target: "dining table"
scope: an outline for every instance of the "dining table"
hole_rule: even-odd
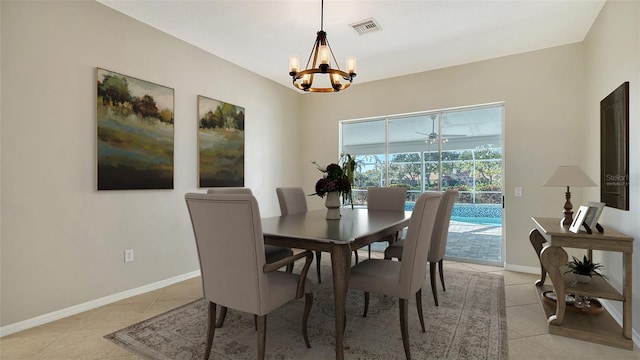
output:
[[[346,317],[345,307],[348,283],[351,267],[351,257],[352,251],[399,232],[409,224],[411,212],[405,211],[371,210],[364,208],[356,208],[344,207],[340,209],[341,215],[340,220],[326,220],[327,209],[323,209],[293,214],[263,218],[261,221],[265,244],[330,253],[333,279],[335,319],[335,349],[336,359],[340,360],[344,359],[343,337]]]

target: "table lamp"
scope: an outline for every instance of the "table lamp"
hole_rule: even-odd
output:
[[[578,165],[564,165],[562,166],[558,166],[554,172],[543,184],[543,186],[566,186],[566,194],[565,192],[566,201],[564,205],[564,216],[560,225],[566,226],[570,226],[573,220],[572,215],[573,215],[572,206],[570,201],[571,195],[570,190],[570,186],[584,187],[597,186]]]

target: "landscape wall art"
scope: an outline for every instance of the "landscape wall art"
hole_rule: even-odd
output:
[[[202,96],[198,96],[198,148],[199,160],[198,164],[199,180],[199,187],[244,187],[244,128],[245,112],[244,108]]]
[[[174,137],[174,89],[110,71],[97,68],[97,99],[96,103],[97,127],[97,190],[160,189],[173,189]]]

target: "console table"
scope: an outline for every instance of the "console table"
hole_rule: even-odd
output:
[[[532,217],[535,227],[530,233],[530,241],[538,256],[541,266],[541,278],[535,284],[540,294],[549,290],[555,290],[556,294],[573,294],[620,301],[623,303],[623,328],[605,311],[601,314],[593,315],[582,313],[566,312],[566,301],[557,301],[555,308],[541,300],[542,305],[548,318],[549,333],[598,343],[633,350],[632,331],[632,258],[634,238],[606,227],[602,234],[595,231],[591,234],[585,232],[573,233],[561,224],[561,220],[557,218]],[[623,289],[621,294],[605,279],[595,276],[589,284],[584,284],[567,281],[561,268],[567,264],[568,256],[563,247],[586,249],[591,260],[593,250],[611,251],[622,253],[623,276]],[[553,287],[544,284],[547,274],[549,274]],[[563,295],[557,295],[558,299],[563,299]]]

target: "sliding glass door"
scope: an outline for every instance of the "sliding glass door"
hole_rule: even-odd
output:
[[[354,202],[358,205],[366,206],[366,188],[373,186],[402,186],[408,189],[406,208],[410,210],[421,193],[428,191],[442,191],[452,188],[458,189],[459,194],[454,207],[447,249],[447,257],[483,263],[502,264],[502,188],[502,132],[503,104],[490,105],[360,120],[341,121],[341,151],[356,156],[358,163]]]

